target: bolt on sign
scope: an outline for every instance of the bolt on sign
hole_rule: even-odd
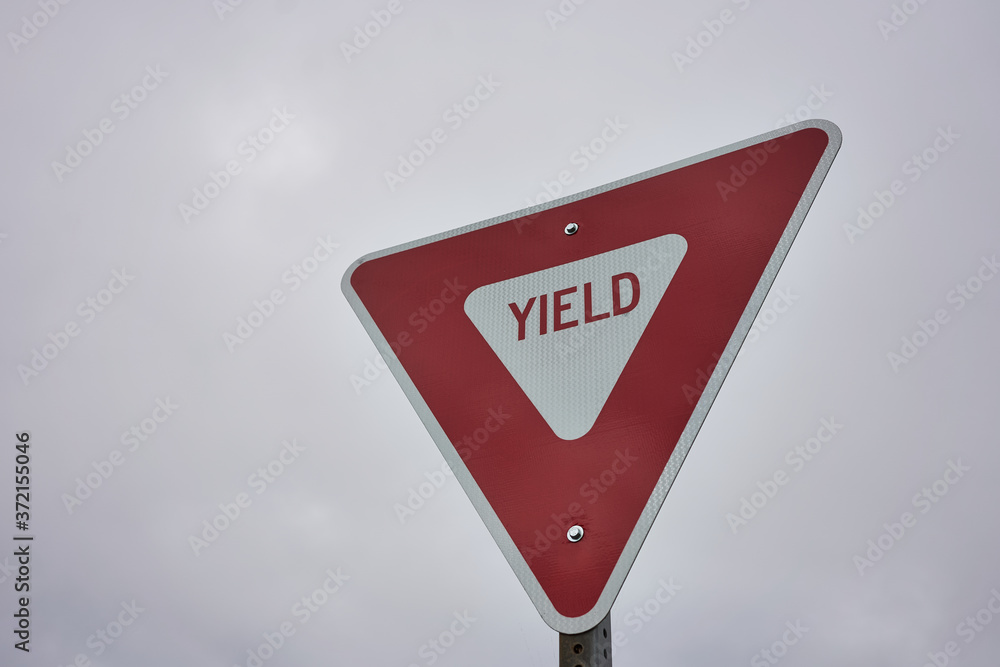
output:
[[[348,269],[342,285],[345,295],[546,623],[562,634],[575,634],[594,628],[606,616],[841,145],[841,131],[829,121],[815,120],[793,125],[595,189],[361,257]],[[715,365],[700,399],[691,403],[681,389],[699,370]],[[484,431],[494,413],[506,418]],[[469,434],[488,433],[469,448]]]

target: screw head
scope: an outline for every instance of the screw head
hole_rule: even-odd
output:
[[[564,229],[566,235],[572,235],[576,233],[579,229],[579,225],[574,222],[566,225],[565,230]]]
[[[584,535],[584,529],[578,525],[574,525],[569,529],[567,533],[567,537],[570,541],[575,543],[580,541]]]

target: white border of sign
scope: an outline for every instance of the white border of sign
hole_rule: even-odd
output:
[[[649,530],[751,326],[806,215],[842,144],[842,132],[830,121],[816,119],[788,126],[577,194],[363,256],[349,267],[342,280],[342,290],[377,348],[495,540],[545,622],[559,633],[575,634],[587,631],[600,623],[610,610]],[[440,426],[351,285],[351,278],[355,270],[365,262],[489,226],[505,223],[745,148],[788,135],[806,128],[818,128],[828,135],[828,144],[739,321],[648,501],[595,607],[582,617],[568,617],[557,612],[451,442]]]

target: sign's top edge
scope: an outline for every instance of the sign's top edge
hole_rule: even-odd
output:
[[[342,292],[346,295],[354,292],[351,279],[355,271],[364,263],[392,254],[482,228],[529,216],[627,185],[651,178],[715,157],[807,129],[820,129],[828,136],[828,145],[825,152],[835,154],[840,150],[843,138],[842,132],[836,124],[826,119],[809,119],[730,144],[684,159],[670,163],[577,193],[446,231],[365,254],[350,264],[341,281]]]

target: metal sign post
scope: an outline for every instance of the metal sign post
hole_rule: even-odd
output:
[[[611,612],[594,628],[579,634],[559,634],[559,667],[612,667],[612,639],[610,623]]]

